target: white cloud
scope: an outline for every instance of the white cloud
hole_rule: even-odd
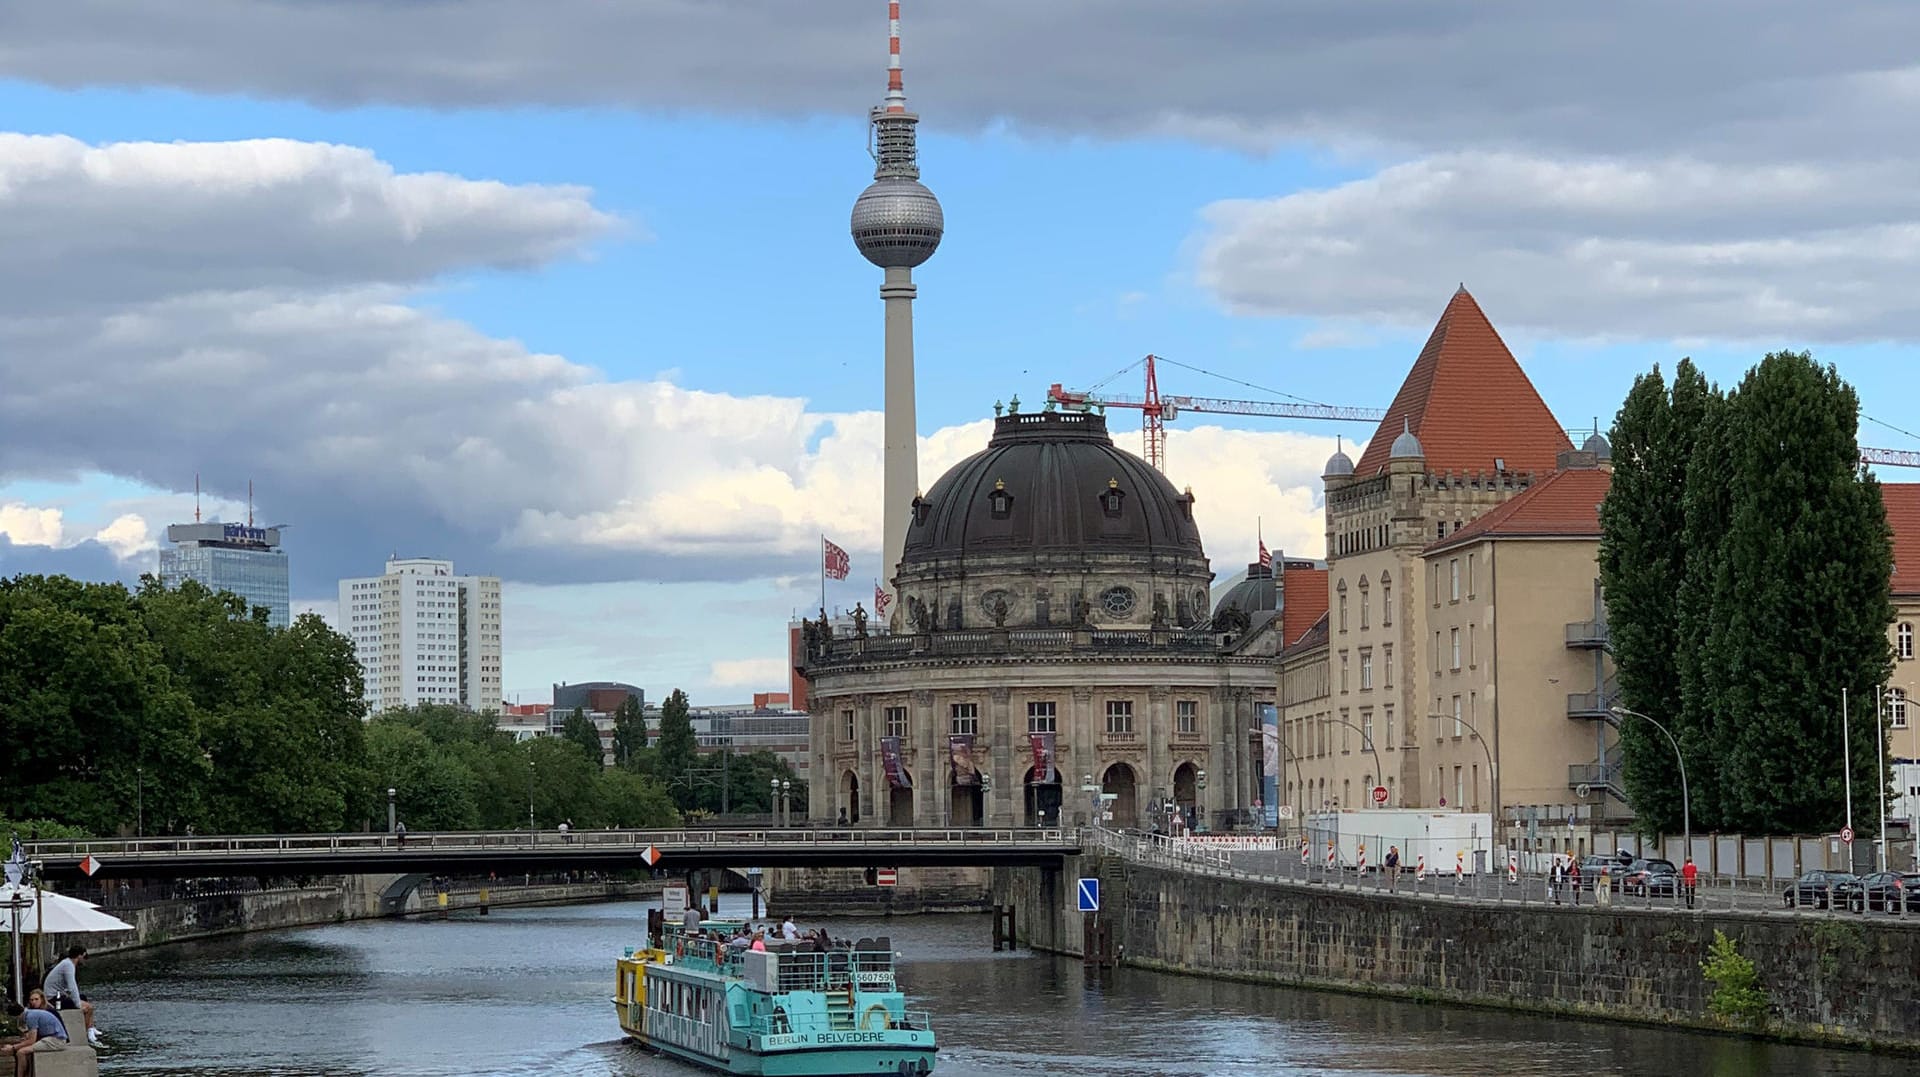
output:
[[[1236,314],[1326,316],[1424,326],[1434,318],[1445,285],[1461,279],[1488,303],[1496,324],[1564,335],[1604,337],[1690,337],[1770,341],[1853,341],[1920,336],[1920,314],[1902,283],[1920,272],[1920,166],[1731,166],[1680,158],[1638,163],[1612,160],[1565,161],[1513,154],[1459,153],[1394,166],[1364,180],[1262,200],[1222,201],[1209,206],[1198,256],[1198,280]]]
[[[784,657],[719,660],[712,663],[709,680],[713,685],[725,687],[769,687],[782,688],[787,685],[791,671]]]
[[[0,504],[0,535],[17,545],[59,547],[63,545],[63,514],[60,509],[36,507],[17,502]]]
[[[92,538],[112,551],[123,562],[152,553],[158,546],[146,521],[137,514],[127,513],[117,517],[106,526],[93,534]]]

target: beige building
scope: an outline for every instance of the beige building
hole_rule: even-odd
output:
[[[1469,293],[1457,291],[1357,464],[1340,452],[1330,459],[1325,472],[1329,603],[1324,623],[1285,649],[1279,661],[1279,698],[1287,772],[1285,800],[1303,810],[1364,807],[1375,784],[1387,787],[1391,807],[1457,806],[1517,820],[1527,814],[1561,819],[1581,802],[1618,815],[1619,801],[1607,794],[1608,731],[1598,696],[1610,675],[1596,596],[1597,507],[1608,484],[1607,445],[1597,434],[1577,452]],[[1498,804],[1494,798],[1495,763],[1500,763]]]
[[[1893,533],[1894,564],[1892,586],[1895,616],[1888,635],[1894,651],[1894,664],[1884,700],[1889,719],[1889,752],[1894,762],[1894,785],[1899,798],[1889,807],[1890,816],[1920,822],[1920,713],[1915,713],[1915,701],[1920,698],[1920,660],[1916,660],[1916,634],[1920,634],[1920,484],[1883,484],[1882,492]]]

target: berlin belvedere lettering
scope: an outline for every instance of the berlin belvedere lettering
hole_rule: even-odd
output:
[[[848,1032],[794,1033],[769,1035],[765,1039],[765,1046],[769,1048],[810,1045],[828,1045],[874,1043],[885,1042],[885,1033],[878,1031],[854,1031]]]

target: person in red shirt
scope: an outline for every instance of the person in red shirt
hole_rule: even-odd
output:
[[[1698,870],[1692,858],[1688,855],[1681,870],[1681,879],[1687,908],[1694,908]]]

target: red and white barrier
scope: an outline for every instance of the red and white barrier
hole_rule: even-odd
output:
[[[1425,855],[1421,853],[1418,858],[1416,870],[1416,876],[1417,880],[1424,881],[1427,875],[1427,867]]]

